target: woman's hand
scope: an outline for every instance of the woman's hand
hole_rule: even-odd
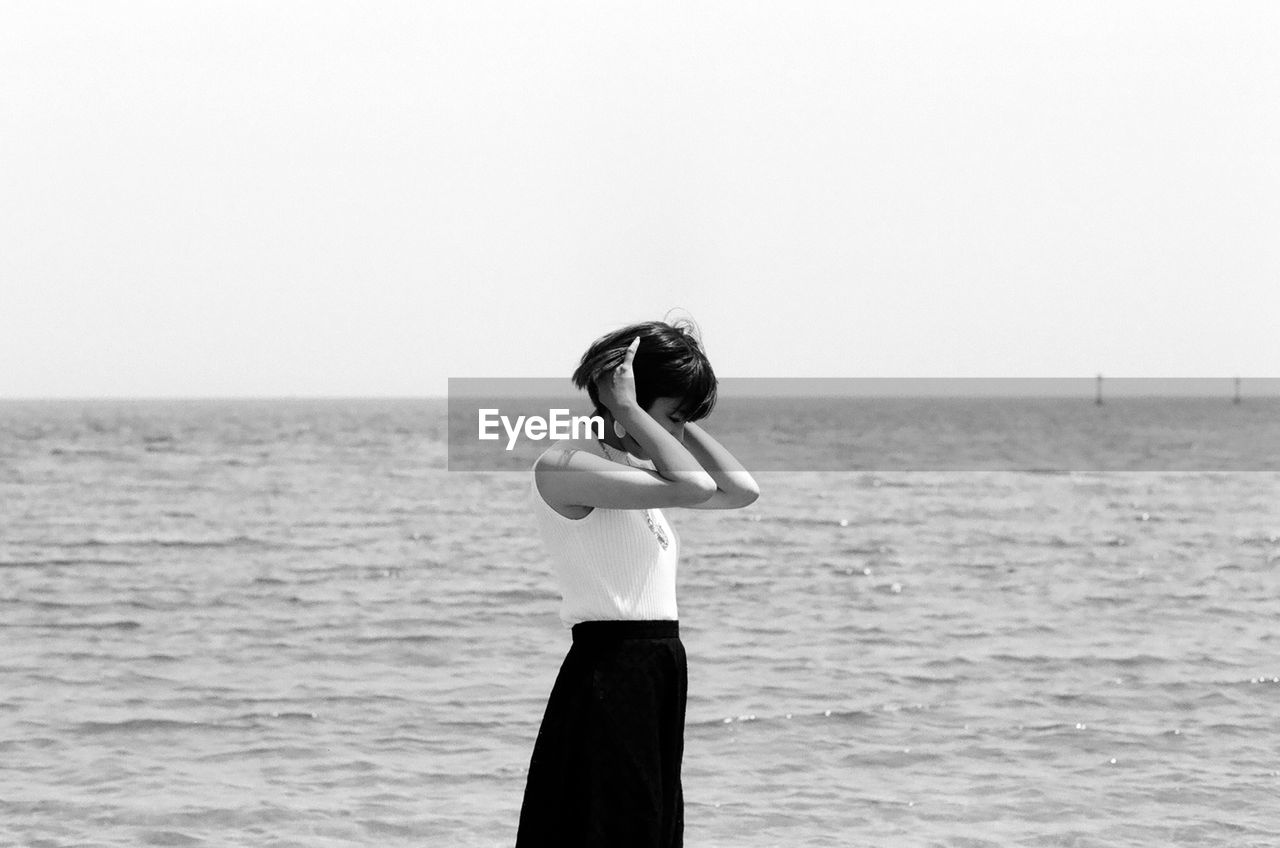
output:
[[[617,418],[635,410],[638,406],[635,384],[633,362],[640,343],[638,335],[628,347],[620,364],[602,375],[596,385],[599,402]]]

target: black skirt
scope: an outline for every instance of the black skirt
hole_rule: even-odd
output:
[[[555,681],[532,755],[517,836],[516,848],[642,848],[680,848],[683,835],[683,802],[680,777],[687,688],[687,664],[676,621],[594,621],[574,625],[572,645]]]

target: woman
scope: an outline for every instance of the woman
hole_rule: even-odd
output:
[[[736,459],[695,423],[710,413],[716,397],[716,377],[698,341],[688,327],[652,322],[627,327],[597,340],[586,352],[572,380],[586,390],[604,422],[604,439],[561,440],[534,463],[534,511],[561,587],[561,621],[573,630],[573,643],[556,679],[533,751],[517,837],[517,848],[576,846],[668,848],[683,845],[683,804],[680,779],[687,679],[686,655],[679,639],[675,587],[679,539],[662,513],[664,507],[727,509],[747,506],[758,498],[757,484]]]

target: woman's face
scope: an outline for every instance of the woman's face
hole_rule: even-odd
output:
[[[657,398],[646,411],[671,435],[678,441],[683,443],[684,427],[685,422],[682,415],[678,412],[682,399],[671,397]],[[623,439],[624,446],[628,452],[640,459],[649,459],[648,455],[629,433]]]

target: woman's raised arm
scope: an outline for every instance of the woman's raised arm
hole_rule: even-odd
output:
[[[732,509],[745,507],[756,501],[760,493],[758,485],[752,476],[732,454],[696,423],[688,422],[684,424],[684,445],[716,483],[717,491],[710,499],[686,506],[699,509]]]

